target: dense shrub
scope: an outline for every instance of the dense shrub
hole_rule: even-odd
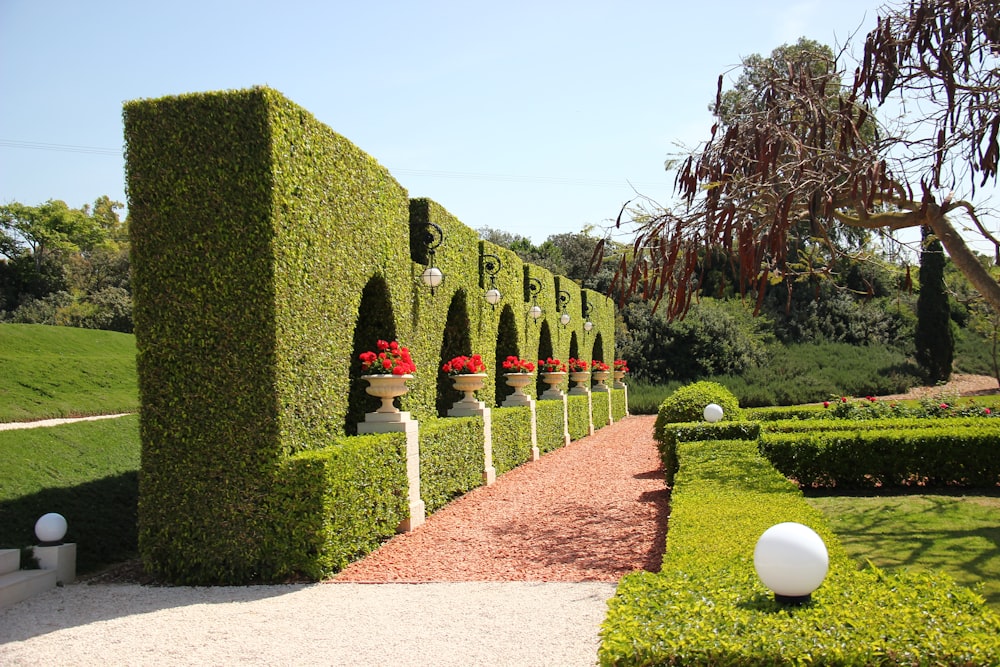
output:
[[[719,383],[706,381],[701,381],[679,388],[661,403],[658,413],[658,419],[667,422],[689,422],[703,419],[704,408],[709,404],[714,403],[720,405],[724,412],[724,419],[729,420],[739,419],[741,414],[738,400],[729,389]]]
[[[587,436],[590,432],[590,400],[587,396],[577,395],[567,396],[567,407],[568,429],[571,440],[577,440]]]
[[[552,451],[565,445],[565,430],[563,404],[561,400],[539,400],[536,404],[536,415],[537,445],[541,454]]]
[[[420,424],[420,470],[421,498],[425,503],[428,514],[436,511],[453,499],[482,484],[484,467],[484,444],[483,421],[481,417],[460,417],[423,420]]]
[[[493,462],[497,475],[501,475],[530,460],[532,451],[531,434],[531,413],[528,407],[509,407],[507,408],[493,408],[492,413],[492,426]]]
[[[1000,662],[1000,620],[985,607],[981,598],[943,575],[905,573],[889,574],[870,567],[861,571],[848,557],[819,512],[806,504],[799,491],[757,454],[755,442],[743,440],[681,442],[679,450],[683,465],[672,493],[671,527],[660,573],[635,573],[621,579],[602,628],[599,658],[601,665],[709,665],[716,666],[809,664],[844,665],[986,665]],[[830,556],[830,573],[806,606],[781,607],[755,576],[752,559],[755,542],[768,527],[786,520],[808,524],[825,540]]]
[[[608,424],[611,416],[610,409],[609,394],[605,392],[594,392],[592,395],[592,405],[591,410],[594,429],[600,429]]]

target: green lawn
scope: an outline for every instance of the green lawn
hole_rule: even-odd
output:
[[[0,548],[22,548],[35,543],[34,524],[38,517],[48,512],[57,512],[66,517],[68,524],[67,541],[77,542],[79,572],[85,572],[135,556],[137,552],[137,506],[140,453],[138,416],[130,415],[125,417],[42,428],[0,431]]]
[[[0,324],[0,422],[23,421],[47,418],[137,411],[138,407],[138,392],[135,365],[136,350],[134,335],[105,331],[40,325]]]
[[[867,496],[812,496],[809,503],[822,510],[850,555],[860,562],[871,561],[875,566],[886,569],[899,568],[945,571],[959,582],[979,591],[993,609],[1000,610],[1000,492],[974,491],[968,493]]]

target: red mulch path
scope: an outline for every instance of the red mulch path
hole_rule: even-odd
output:
[[[392,582],[532,581],[564,582],[615,581],[634,570],[658,571],[662,559],[669,513],[669,496],[657,450],[652,437],[654,416],[632,416],[506,473],[489,487],[480,487],[445,506],[414,531],[395,536],[370,555],[344,569],[331,582],[385,583]]]

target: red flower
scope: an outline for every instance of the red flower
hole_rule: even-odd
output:
[[[606,363],[600,360],[593,360],[591,363],[592,370],[601,371],[608,371],[610,367]]]
[[[984,410],[986,415],[992,414],[991,413],[991,409],[989,408],[985,408]]]
[[[485,365],[480,355],[475,354],[471,356],[458,356],[447,362],[442,367],[442,371],[448,374],[464,374],[483,373],[486,369]]]
[[[846,403],[848,399],[846,397],[842,397],[841,400],[842,403]]]
[[[390,343],[380,339],[375,346],[380,352],[367,351],[360,354],[359,358],[362,363],[362,371],[371,374],[383,374],[404,375],[413,373],[416,369],[408,348],[400,346],[395,340]]]
[[[507,371],[513,373],[532,372],[536,369],[532,362],[525,360],[511,354],[502,364],[502,367]]]
[[[614,362],[614,370],[622,372],[628,372],[629,370],[626,360],[622,359],[615,359]]]
[[[826,408],[830,407],[829,406],[829,402],[828,401],[824,401],[823,403],[823,407]]]

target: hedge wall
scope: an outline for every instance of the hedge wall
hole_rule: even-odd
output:
[[[592,394],[592,408],[591,408],[593,424],[596,430],[608,425],[610,416],[610,404],[608,394],[603,392],[596,392]]]
[[[590,429],[590,397],[583,395],[571,395],[567,396],[568,430],[570,435],[570,439],[575,441],[589,435]]]
[[[420,424],[420,468],[421,498],[426,504],[427,513],[433,513],[453,499],[482,484],[484,466],[483,421],[481,417],[463,417],[425,420]]]
[[[612,389],[611,396],[611,410],[612,416],[616,422],[624,419],[627,413],[627,394],[625,389]]]
[[[310,450],[324,451],[378,403],[364,393],[357,354],[374,347],[377,337],[396,338],[409,347],[419,368],[399,404],[423,423],[436,417],[438,398],[451,388],[438,368],[453,353],[480,353],[486,361],[490,380],[479,399],[496,402],[498,325],[506,312],[504,337],[525,358],[536,359],[540,346],[565,359],[574,340],[585,352],[600,339],[605,360],[613,356],[614,310],[611,300],[576,287],[538,267],[524,266],[513,252],[479,241],[477,234],[431,200],[412,200],[383,166],[274,90],[256,88],[127,102],[124,110],[142,454],[139,512],[139,546],[146,568],[177,582],[234,583],[278,577],[286,571],[278,531],[301,532],[293,527],[276,525],[269,508],[288,494],[281,480],[290,458]],[[447,277],[433,295],[417,281],[428,257],[422,240],[428,222],[440,227],[444,236],[432,259]],[[503,267],[496,279],[504,297],[496,309],[484,302],[483,253],[501,256]],[[545,317],[537,324],[528,318],[527,277],[539,276]],[[572,323],[559,330],[556,286],[571,292]],[[303,556],[311,571],[336,565],[336,556]],[[584,303],[592,303],[593,332],[582,332]],[[302,530],[316,529],[317,517],[301,516]],[[430,495],[443,498],[454,491],[443,488]]]

